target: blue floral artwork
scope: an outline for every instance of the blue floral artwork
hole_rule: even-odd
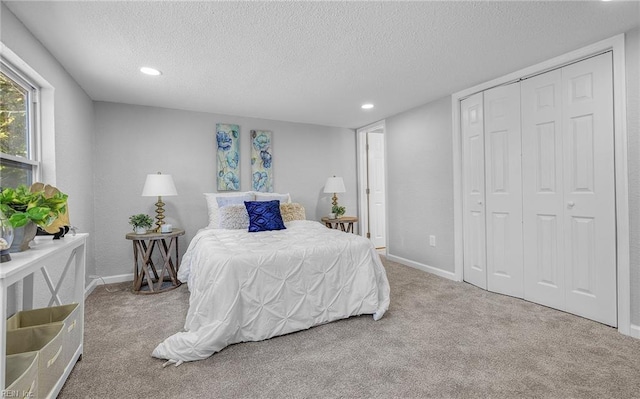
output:
[[[239,136],[240,126],[232,124],[216,124],[217,160],[217,187],[218,191],[232,191],[240,189],[239,150]]]
[[[273,192],[273,179],[272,156],[272,132],[263,130],[251,130],[251,156],[252,178],[252,190],[262,192]]]

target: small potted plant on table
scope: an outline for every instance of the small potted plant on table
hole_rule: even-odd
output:
[[[333,205],[332,209],[332,213],[336,215],[335,216],[336,219],[342,217],[345,213],[346,212],[346,208],[343,206],[337,205]]]
[[[149,215],[145,214],[138,214],[130,216],[129,220],[129,224],[132,225],[136,234],[146,234],[148,229],[152,227],[153,223],[153,219]]]

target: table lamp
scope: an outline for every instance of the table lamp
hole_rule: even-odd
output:
[[[325,184],[324,189],[324,193],[333,193],[332,202],[332,206],[336,206],[338,202],[337,193],[342,193],[346,192],[344,182],[342,177],[333,176],[328,178]]]
[[[159,172],[156,174],[148,174],[146,178],[145,184],[142,192],[142,196],[157,196],[158,200],[156,204],[156,230],[159,234],[161,231],[161,227],[164,223],[164,204],[162,201],[162,196],[174,196],[178,195],[171,175],[164,175]]]

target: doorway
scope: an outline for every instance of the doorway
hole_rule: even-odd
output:
[[[386,178],[385,153],[385,122],[381,121],[357,130],[358,150],[358,179],[360,235],[370,239],[378,250],[386,249],[386,195],[385,182]]]

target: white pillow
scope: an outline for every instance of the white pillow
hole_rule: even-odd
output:
[[[248,200],[254,200],[255,197],[253,192],[234,192],[230,193],[204,193],[207,204],[209,220],[209,224],[206,228],[219,228],[219,219],[218,212],[219,206],[217,200],[218,197],[240,197],[247,196]]]
[[[255,201],[264,201],[279,200],[281,204],[282,203],[291,203],[291,198],[289,193],[284,194],[276,193],[257,192],[253,192],[255,196]]]
[[[243,204],[241,205],[229,205],[221,207],[218,211],[219,215],[219,228],[224,229],[248,229],[249,225],[249,216],[245,205]]]

